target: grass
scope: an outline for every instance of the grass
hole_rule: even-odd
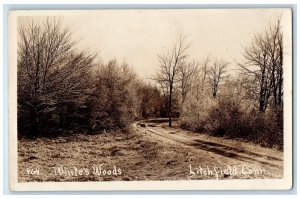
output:
[[[224,167],[228,165],[236,165],[240,166],[243,162],[234,161],[217,154],[213,154],[209,152],[196,150],[171,142],[167,142],[153,135],[148,131],[144,130],[129,129],[128,132],[120,131],[103,133],[96,135],[76,135],[68,137],[61,137],[53,139],[45,138],[41,138],[34,140],[21,139],[18,143],[18,178],[19,182],[64,181],[127,181],[150,180],[179,180],[202,179],[215,179],[215,176],[207,176],[203,175],[191,176],[189,172],[189,165],[195,166]],[[250,175],[223,177],[224,178],[277,178],[282,175],[277,173],[276,175],[266,176],[258,176]],[[101,170],[110,171],[111,175],[94,175],[93,170],[101,165]],[[39,169],[39,175],[34,175],[26,173],[32,169]],[[61,169],[67,171],[59,176],[56,169]],[[113,172],[117,172],[120,168],[121,173],[114,175]],[[87,168],[90,173],[85,173]],[[78,174],[80,169],[82,175]],[[75,175],[75,170],[77,170],[77,175]]]

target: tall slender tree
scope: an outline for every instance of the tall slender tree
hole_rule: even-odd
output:
[[[189,46],[185,44],[185,39],[181,34],[179,40],[171,50],[165,54],[161,55],[158,55],[160,67],[159,71],[156,74],[154,78],[155,81],[164,86],[167,91],[168,95],[168,107],[169,123],[169,127],[173,126],[172,125],[172,99],[174,90],[174,86],[177,81],[177,77],[179,73],[182,66],[183,59],[184,60],[187,56],[187,50]]]

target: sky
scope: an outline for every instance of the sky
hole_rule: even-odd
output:
[[[177,9],[173,10],[165,9],[159,10],[144,9],[140,10],[107,10],[67,12],[44,12],[42,15],[48,14],[54,16],[59,16],[62,20],[64,24],[71,28],[74,40],[79,40],[80,47],[97,53],[103,62],[107,62],[111,59],[116,59],[120,62],[126,61],[137,73],[141,78],[148,79],[158,70],[158,59],[157,55],[164,53],[171,49],[179,39],[180,35],[184,35],[186,44],[190,46],[188,50],[188,59],[191,60],[201,61],[207,56],[224,60],[230,62],[229,70],[234,70],[236,66],[235,61],[241,60],[243,48],[251,43],[254,33],[262,32],[266,27],[280,16],[282,17],[282,23],[284,27],[290,28],[290,11],[286,9]]]

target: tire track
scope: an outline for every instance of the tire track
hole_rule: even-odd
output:
[[[184,146],[189,147],[196,149],[206,151],[215,154],[221,155],[227,158],[235,159],[241,161],[254,164],[262,164],[263,166],[267,166],[274,167],[280,169],[283,167],[282,163],[282,159],[271,156],[264,154],[257,153],[241,148],[237,148],[223,144],[218,143],[204,140],[197,139],[178,134],[175,134],[167,130],[160,127],[156,127],[149,125],[143,127],[143,128],[136,124],[135,127],[142,131],[143,129],[157,136],[179,143]]]

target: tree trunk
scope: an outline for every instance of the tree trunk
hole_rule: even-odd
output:
[[[216,98],[216,92],[213,92],[213,98]]]
[[[173,86],[171,83],[170,87],[169,100],[169,107],[168,105],[169,111],[168,109],[169,115],[168,113],[169,117],[169,127],[172,127],[172,92]]]
[[[279,83],[278,88],[279,86],[278,90],[279,88],[278,95],[278,106],[282,106],[282,90],[283,84],[282,71],[280,71]]]
[[[265,113],[266,104],[267,100],[266,97],[266,88],[267,90],[265,83],[265,79],[266,67],[264,64],[261,70],[262,70],[262,71],[260,83],[259,101],[259,111],[263,113],[264,111]]]
[[[263,99],[262,98],[260,99],[259,110],[262,114],[263,113],[265,112],[265,103]]]

